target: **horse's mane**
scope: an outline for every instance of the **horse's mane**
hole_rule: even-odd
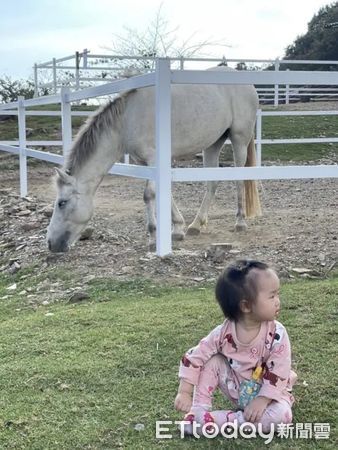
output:
[[[64,170],[69,174],[73,175],[75,171],[82,167],[89,159],[96,149],[98,141],[103,132],[110,128],[116,129],[119,123],[118,119],[124,110],[126,98],[131,91],[131,89],[121,94],[117,97],[99,108],[94,115],[89,118],[81,128],[78,133],[66,159]]]

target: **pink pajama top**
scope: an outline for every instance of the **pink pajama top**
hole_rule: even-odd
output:
[[[225,380],[229,393],[234,400],[238,399],[239,385],[242,380],[250,380],[256,366],[262,365],[264,369],[261,388],[258,395],[267,397],[276,401],[285,400],[292,406],[294,400],[291,391],[297,377],[291,369],[291,350],[289,338],[285,328],[279,321],[270,321],[262,322],[258,335],[248,344],[241,343],[237,337],[235,323],[226,319],[223,324],[218,326],[207,336],[200,341],[198,345],[187,352],[182,358],[179,370],[179,377],[193,385],[197,385],[200,373],[204,365],[213,355],[222,354],[229,363],[230,371]]]

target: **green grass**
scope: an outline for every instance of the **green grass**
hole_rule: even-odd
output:
[[[26,128],[30,128],[34,131],[27,137],[27,141],[38,140],[61,140],[61,134],[62,130],[61,125],[61,117],[49,116],[26,116]],[[18,140],[18,124],[17,119],[15,116],[11,119],[0,123],[0,140]],[[8,156],[0,161],[0,170],[15,170],[19,168],[19,160],[17,156],[1,153],[2,157],[4,155]],[[80,127],[85,121],[87,117],[72,117],[72,123],[74,136]],[[43,105],[30,108],[30,110],[39,110],[60,111],[60,105],[54,104],[52,105]],[[28,160],[30,167],[40,167],[48,165],[46,162],[32,158],[28,158]],[[92,111],[97,108],[94,106],[82,106],[74,106],[71,111]],[[61,154],[62,150],[61,147],[53,148],[45,147],[44,150]]]
[[[263,116],[262,121],[262,139],[294,139],[307,138],[330,137],[338,137],[337,116],[282,116],[278,117],[268,116]],[[277,144],[269,145],[267,144],[262,146],[262,160],[274,160],[278,159],[282,161],[302,161],[315,160],[328,157],[338,157],[338,145],[334,143],[329,143],[317,144]]]
[[[179,439],[179,434],[172,428],[173,440],[156,440],[155,435],[155,420],[177,420],[181,417],[172,407],[178,384],[177,377],[178,363],[183,352],[193,345],[223,320],[214,300],[212,287],[188,288],[169,287],[142,280],[119,282],[112,280],[95,280],[89,285],[90,301],[73,305],[61,301],[46,307],[32,308],[24,298],[16,294],[0,301],[0,338],[1,348],[0,383],[0,448],[33,450],[70,449],[156,449],[225,448],[260,449],[265,446],[261,439],[223,441],[221,438],[210,440]],[[336,297],[338,285],[337,278],[321,281],[297,281],[282,287],[283,312],[280,320],[285,324],[290,335],[299,382],[295,389],[296,402],[294,413],[294,422],[329,422],[331,426],[331,441],[274,439],[270,447],[276,449],[297,448],[337,448],[334,442],[335,406],[336,367],[334,360],[336,353]],[[39,279],[32,274],[27,278],[0,276],[0,298],[8,294],[7,287],[15,281],[18,285],[16,292],[36,284]],[[47,278],[51,282],[56,279],[65,281],[66,286],[70,279],[66,273],[53,271]],[[145,424],[144,431],[135,431],[134,426],[139,423]],[[219,395],[216,402],[221,406]]]
[[[27,139],[30,140],[56,140],[60,139],[61,127],[61,117],[49,116],[28,116],[26,118],[26,127],[33,130],[31,134]],[[16,115],[11,119],[0,123],[0,140],[14,140],[18,139],[18,125]],[[60,105],[41,105],[43,106],[28,108],[31,110],[60,111]],[[76,117],[72,117],[72,123],[74,130],[78,129],[86,119],[86,117]],[[96,109],[94,106],[74,106],[71,111],[92,111]]]

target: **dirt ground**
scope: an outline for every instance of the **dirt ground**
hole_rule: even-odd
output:
[[[55,194],[52,180],[53,166],[45,164],[29,168],[29,199],[20,199],[18,171],[13,169],[1,170],[0,177],[0,271],[14,272],[35,263],[41,272],[54,267],[61,267],[77,274],[84,283],[94,277],[112,277],[118,279],[141,277],[178,284],[194,284],[215,279],[226,263],[236,258],[256,258],[272,264],[284,278],[300,275],[295,269],[302,268],[301,277],[324,277],[334,268],[337,255],[337,210],[338,186],[337,179],[265,181],[259,185],[264,216],[250,220],[247,233],[234,232],[236,198],[234,181],[220,183],[210,214],[208,226],[200,236],[188,237],[183,242],[175,243],[172,255],[161,259],[148,251],[143,200],[144,181],[122,177],[106,176],[97,192],[95,214],[90,225],[94,230],[91,238],[78,242],[67,254],[50,254],[46,246],[46,231]],[[204,183],[178,183],[173,185],[174,196],[187,224],[191,222],[203,197]],[[228,249],[209,250],[213,243],[229,243]],[[0,153],[0,164],[12,156]]]
[[[55,268],[61,268],[74,274],[77,285],[80,279],[84,284],[94,277],[109,277],[117,279],[128,279],[139,277],[182,285],[193,284],[215,279],[226,264],[236,258],[256,258],[272,264],[283,278],[299,276],[308,277],[325,277],[334,269],[337,258],[338,215],[337,211],[338,185],[337,179],[263,181],[259,188],[264,216],[249,221],[247,233],[234,232],[236,199],[235,182],[220,182],[214,203],[211,207],[208,226],[199,236],[187,237],[184,241],[174,244],[173,254],[162,259],[149,251],[145,225],[145,211],[143,201],[144,182],[136,179],[106,176],[97,192],[95,214],[90,224],[94,231],[89,239],[80,241],[66,254],[51,254],[46,247],[46,230],[51,214],[55,193],[52,181],[53,167],[44,162],[29,164],[29,196],[26,200],[19,197],[19,170],[11,168],[16,157],[0,151],[0,271],[14,273],[33,264],[40,273]],[[191,223],[203,197],[204,183],[175,183],[173,187],[174,196],[187,224]],[[329,110],[338,108],[338,102],[314,102],[306,104],[281,105],[279,109]],[[328,158],[305,164],[338,164],[337,157],[333,155]],[[196,160],[184,164],[188,166],[202,165]],[[214,243],[227,243],[226,248],[214,247]]]

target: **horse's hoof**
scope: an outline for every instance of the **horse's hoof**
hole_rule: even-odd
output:
[[[173,233],[172,235],[172,239],[175,241],[180,241],[184,240],[185,236],[186,235],[182,232],[180,233]]]
[[[191,227],[192,226],[188,227],[186,234],[190,236],[196,236],[200,234],[200,230],[199,228]]]
[[[248,228],[247,224],[245,223],[237,223],[235,226],[235,231],[238,232],[246,232]]]

